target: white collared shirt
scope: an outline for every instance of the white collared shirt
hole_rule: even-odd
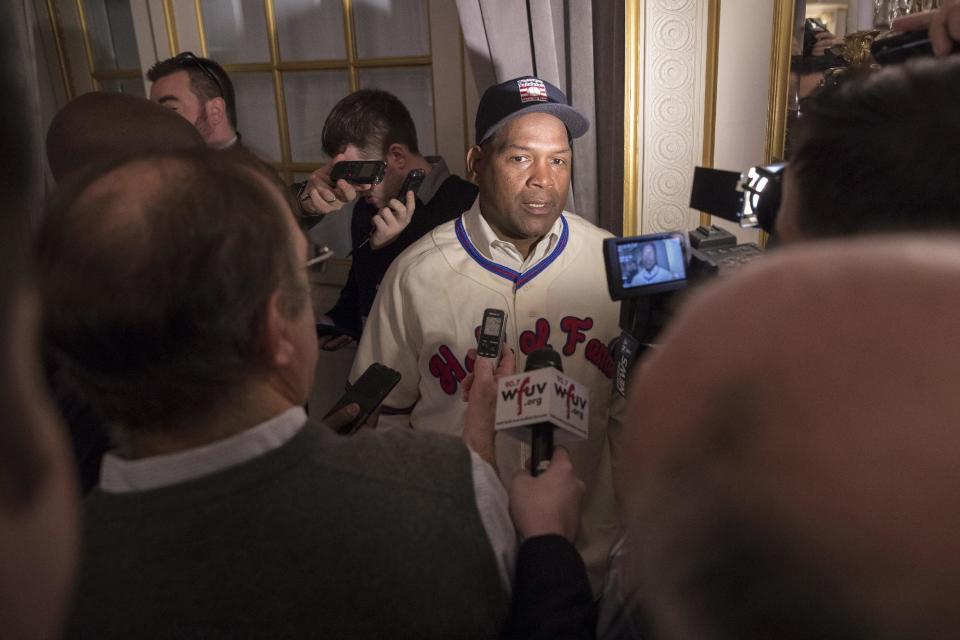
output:
[[[416,195],[424,204],[428,204],[436,194],[444,182],[451,175],[448,167],[443,158],[439,156],[429,156],[424,159],[429,163],[430,168],[419,188]]]
[[[236,435],[202,446],[179,452],[131,460],[123,458],[114,452],[105,453],[100,472],[100,489],[107,493],[128,493],[151,490],[192,480],[237,466],[280,447],[296,435],[307,423],[307,415],[302,407],[293,407],[271,419]],[[494,469],[469,448],[475,501],[486,533],[497,561],[499,572],[508,594],[510,594],[517,550],[516,533],[509,515],[507,494]]]
[[[237,143],[239,139],[239,135],[235,134],[230,140],[221,144],[212,147],[218,150],[223,150],[228,149],[232,147]]]
[[[550,230],[532,248],[531,252],[525,259],[520,251],[514,244],[500,239],[486,220],[481,212],[477,215],[472,215],[473,210],[464,215],[464,227],[472,243],[487,259],[521,273],[535,265],[550,253],[556,245],[562,232],[562,226],[561,215],[557,218]],[[479,211],[479,199],[473,208]]]

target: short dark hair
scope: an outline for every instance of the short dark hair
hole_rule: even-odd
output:
[[[795,178],[798,205],[797,226],[806,235],[817,237],[847,235],[871,231],[960,229],[960,182],[950,176],[960,176],[960,60],[956,56],[945,60],[923,59],[847,81],[810,99],[799,122],[791,160],[791,173]]]
[[[225,103],[229,124],[237,130],[237,117],[235,91],[233,84],[225,70],[215,61],[208,58],[198,57],[189,52],[185,52],[173,57],[156,63],[147,71],[147,79],[152,82],[182,70],[187,72],[190,79],[190,86],[192,91],[203,104],[216,97],[222,97]]]
[[[84,178],[53,200],[38,239],[38,280],[46,308],[44,337],[48,353],[56,359],[60,378],[54,382],[91,406],[104,422],[132,430],[158,430],[189,422],[224,402],[265,365],[259,335],[270,295],[280,290],[283,314],[295,315],[309,302],[309,287],[291,241],[292,214],[278,204],[278,195],[256,166],[215,151],[201,150],[143,157],[104,169]],[[143,163],[157,177],[137,192],[122,183],[99,181],[117,168]]]
[[[385,155],[391,144],[404,144],[412,153],[419,154],[416,129],[409,111],[397,97],[385,91],[373,89],[363,89],[346,96],[337,103],[326,118],[322,133],[322,142],[325,153],[332,158],[350,144],[367,151],[379,151]]]

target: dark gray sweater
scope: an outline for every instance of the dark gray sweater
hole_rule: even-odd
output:
[[[319,425],[309,424],[282,447],[242,465],[189,482],[154,490],[125,494],[91,493],[85,504],[86,530],[80,579],[67,636],[77,638],[493,638],[500,633],[508,608],[495,561],[475,504],[469,454],[462,441],[440,435],[399,430],[340,438]]]

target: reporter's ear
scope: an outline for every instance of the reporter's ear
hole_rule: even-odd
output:
[[[215,97],[215,98],[208,100],[203,107],[205,109],[207,118],[211,125],[215,126],[218,125],[227,118],[225,100],[221,97]]]
[[[409,152],[405,146],[398,143],[392,143],[389,147],[385,156],[385,160],[388,165],[399,171],[406,169]]]

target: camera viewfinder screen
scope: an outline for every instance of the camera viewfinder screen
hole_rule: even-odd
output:
[[[667,237],[617,244],[617,250],[623,289],[632,289],[651,285],[683,281],[686,277],[682,240],[678,237]]]

